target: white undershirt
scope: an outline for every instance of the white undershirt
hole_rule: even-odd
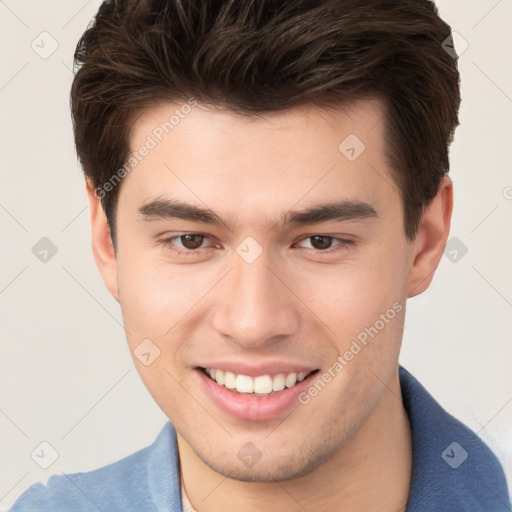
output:
[[[181,488],[182,508],[182,512],[196,512],[196,511],[192,506],[185,491],[183,484],[183,482],[181,482]]]

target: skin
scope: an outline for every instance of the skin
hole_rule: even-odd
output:
[[[406,300],[428,288],[441,257],[448,235],[452,208],[452,183],[444,177],[435,198],[424,213],[418,235],[412,243],[405,238],[400,196],[384,156],[384,109],[378,100],[360,100],[332,112],[306,106],[253,119],[198,105],[124,178],[120,186],[116,225],[118,246],[115,254],[106,219],[91,182],[87,181],[95,259],[108,289],[120,304],[131,352],[147,337],[160,349],[160,357],[147,367],[134,357],[135,365],[146,387],[177,430],[182,480],[193,507],[199,511],[323,510],[380,511],[406,510],[412,467],[411,428],[401,400],[398,367]],[[288,416],[266,421],[236,419],[217,407],[199,385],[194,367],[212,358],[242,361],[285,361],[312,366],[325,373],[358,335],[396,303],[404,307],[307,405],[296,403]],[[279,223],[288,211],[303,211],[325,201],[359,200],[372,205],[378,215],[370,218],[294,226]],[[146,201],[158,197],[172,198],[214,211],[227,225],[212,226],[195,221],[167,218],[145,220],[138,211]],[[133,151],[140,147],[160,122],[168,119],[179,105],[164,104],[142,111],[134,123],[130,140]],[[186,251],[180,238],[166,246],[160,239],[185,233],[207,234],[202,247],[191,255],[179,255],[171,249]],[[367,148],[351,163],[337,148],[349,134],[356,134]],[[249,235],[262,247],[262,254],[252,263],[245,262],[235,249]],[[236,455],[250,441],[263,455],[253,467],[245,467]],[[335,237],[327,255],[312,244],[313,234]]]

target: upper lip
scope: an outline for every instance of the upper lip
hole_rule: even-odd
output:
[[[246,375],[251,377],[255,377],[263,375],[276,375],[280,373],[284,374],[305,372],[309,373],[317,369],[309,365],[280,361],[270,361],[256,364],[242,361],[234,361],[223,360],[219,361],[212,361],[203,363],[198,367],[218,369],[225,371],[229,371],[241,375]]]

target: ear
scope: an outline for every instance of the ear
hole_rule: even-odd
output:
[[[86,178],[86,188],[90,209],[90,215],[92,238],[92,247],[95,260],[104,282],[107,288],[115,299],[119,302],[117,271],[117,263],[110,231],[105,213],[100,199],[95,192],[93,183],[90,178]]]
[[[419,229],[412,248],[412,261],[409,270],[407,286],[407,298],[413,297],[425,291],[431,283],[435,271],[443,254],[449,233],[453,204],[453,187],[451,179],[445,175],[441,182],[437,194],[425,210],[422,216]]]

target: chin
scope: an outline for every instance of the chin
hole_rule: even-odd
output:
[[[302,450],[298,449],[289,454],[277,454],[274,452],[271,458],[265,456],[265,452],[261,453],[261,458],[255,462],[249,461],[246,468],[242,461],[230,459],[224,461],[214,457],[210,460],[200,457],[205,464],[209,466],[212,470],[228,478],[239,481],[246,482],[259,482],[263,483],[285,481],[301,477],[312,472],[320,466],[333,455],[337,450],[336,448],[328,449],[327,450],[325,445],[319,447]]]

